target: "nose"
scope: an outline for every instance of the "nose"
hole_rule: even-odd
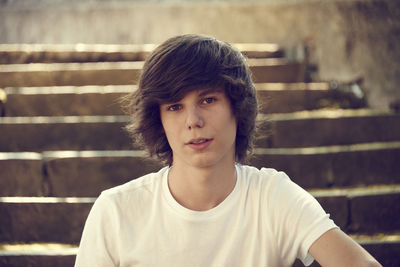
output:
[[[204,126],[204,122],[203,117],[198,107],[195,106],[188,109],[187,110],[186,123],[187,127],[189,130],[197,128],[201,128]]]

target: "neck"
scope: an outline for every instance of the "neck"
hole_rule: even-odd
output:
[[[225,166],[212,167],[208,168],[191,168],[186,166],[174,165],[170,170],[168,178],[168,183],[171,193],[178,203],[191,210],[202,211],[208,210],[215,207],[223,201],[231,193],[235,186],[236,182],[236,171],[234,161],[230,164],[225,164]]]

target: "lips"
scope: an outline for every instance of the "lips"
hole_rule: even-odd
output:
[[[189,147],[195,150],[202,150],[208,147],[210,143],[211,143],[213,139],[203,138],[195,138],[186,143]]]
[[[194,145],[198,144],[201,144],[206,142],[210,140],[211,139],[203,138],[199,138],[197,139],[193,139],[187,143],[190,144],[196,144]]]

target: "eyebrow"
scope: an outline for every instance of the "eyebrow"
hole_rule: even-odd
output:
[[[211,88],[209,89],[205,89],[201,90],[201,93],[200,91],[199,96],[202,96],[200,97],[207,95],[207,94],[216,93],[222,93],[223,91],[223,89],[217,88]]]
[[[206,95],[214,93],[224,93],[224,89],[223,88],[215,87],[214,88],[202,89],[198,89],[197,91],[199,91],[198,97],[203,97]],[[182,100],[185,96],[184,96],[179,99],[180,100],[172,101],[164,101],[159,103],[159,106],[166,105],[176,104],[177,103]],[[196,91],[196,90],[192,90],[195,91]]]

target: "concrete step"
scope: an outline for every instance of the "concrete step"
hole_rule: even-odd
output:
[[[3,93],[4,111],[5,116],[56,116],[79,115],[122,115],[123,113],[120,107],[120,98],[124,95],[136,90],[137,85],[121,85],[119,86],[85,86],[75,87],[71,86],[49,87],[25,87],[21,88],[11,87],[5,88]],[[261,107],[261,112],[266,113],[282,113],[316,109],[331,107],[338,108],[356,108],[365,107],[365,100],[361,97],[357,97],[354,92],[349,91],[344,88],[332,89],[329,83],[320,82],[322,83],[291,83],[287,84],[279,83],[260,83],[256,84],[258,97]]]
[[[143,64],[142,61],[132,61],[128,62],[111,62],[89,63],[41,63],[19,64],[6,64],[0,65],[0,87],[22,87],[55,86],[63,86],[70,85],[74,86],[91,85],[121,85],[136,84]],[[263,58],[259,59],[249,59],[250,69],[252,70],[255,82],[259,83],[270,82],[304,82],[305,76],[306,64],[299,62],[290,62],[285,59],[266,59]]]
[[[120,102],[121,97],[136,89],[135,85],[123,86],[93,86],[71,87],[67,86],[57,87],[41,87],[5,88],[6,98],[4,105],[4,116],[10,117],[21,116],[71,116],[94,115],[123,115]]]
[[[154,160],[146,159],[143,151],[55,151],[42,153],[26,152],[14,153],[0,152],[0,196],[50,196],[65,197],[69,196],[90,197],[96,196],[104,189],[118,185],[147,173],[158,170],[163,165],[159,162]],[[398,162],[400,155],[400,142],[389,142],[385,143],[370,143],[354,145],[308,148],[272,149],[256,149],[250,160],[250,164],[259,167],[270,167],[285,171],[296,183],[305,188],[349,187],[354,186],[382,184],[395,184],[400,183],[400,166]]]
[[[307,66],[306,62],[295,62],[289,61],[285,59],[278,59],[274,58],[268,59],[258,59],[254,58],[248,60],[252,74],[253,81],[256,83],[288,83],[305,82],[306,76],[306,70]]]
[[[92,44],[78,44],[74,45],[62,44],[0,44],[0,64],[15,64],[38,63],[60,63],[83,62],[104,62],[127,61],[144,61],[146,58],[157,45],[151,44],[114,45]]]
[[[0,256],[0,266],[15,267],[27,266],[32,267],[55,267],[53,266],[62,267],[73,267],[75,260],[75,255],[32,255],[20,254],[22,255],[8,255]]]
[[[27,266],[32,267],[73,267],[75,262],[76,254],[76,247],[72,254],[69,249],[55,251],[49,250],[44,250],[26,251],[24,247],[22,251],[8,251],[6,250],[0,251],[0,266],[15,267]]]
[[[4,89],[0,88],[0,117],[1,117],[5,116],[6,110],[6,105],[5,107],[7,100],[7,95]]]
[[[68,244],[48,243],[35,243],[31,244],[0,244],[0,266],[18,267],[22,266],[39,267],[51,267],[55,266],[62,267],[72,267],[74,263],[75,257],[77,250],[77,246]],[[400,265],[400,260],[398,256],[398,252],[400,249],[400,234],[393,234],[391,235],[367,236],[352,236],[352,238],[360,244],[376,258],[384,266],[391,266],[396,267]],[[298,267],[303,266],[299,260],[292,267]],[[319,264],[315,263],[311,267],[320,266]]]
[[[361,110],[320,110],[282,114],[259,115],[258,119],[263,123],[257,138],[256,146],[262,148],[283,148],[325,146],[336,145],[345,145],[357,143],[400,141],[400,114],[385,111]],[[59,150],[119,150],[140,149],[140,147],[133,147],[131,140],[123,128],[127,123],[130,117],[119,115],[121,116],[77,116],[45,117],[6,117],[0,118],[0,125],[2,129],[2,138],[0,142],[0,151],[9,152]]]
[[[258,147],[290,148],[297,147],[343,145],[372,142],[400,141],[400,114],[389,111],[372,110],[368,109],[348,110],[339,109],[335,110],[324,110],[304,111],[282,114],[261,114],[258,119],[263,122],[270,120],[270,123],[264,124],[260,131],[260,137],[257,143]],[[266,133],[270,133],[270,136],[262,137]]]
[[[94,200],[95,199],[71,198],[20,198],[0,198],[0,209],[2,216],[0,219],[0,243],[19,243],[42,242],[52,242],[59,243],[78,244],[82,233],[83,227]]]
[[[42,196],[48,192],[46,179],[44,174],[45,171],[41,155],[37,153],[31,153],[19,153],[16,155],[9,153],[5,154],[0,152],[0,186],[1,196]]]
[[[357,109],[366,107],[366,101],[362,89],[356,83],[342,84],[322,82],[316,82],[312,83],[260,83],[256,84],[261,113],[287,113],[307,110],[311,110],[327,108]]]
[[[393,185],[379,185],[356,187],[321,189],[310,189],[308,190],[321,204],[326,210],[330,212],[335,221],[341,229],[351,234],[367,233],[368,234],[392,232],[398,232],[400,229],[400,222],[395,214],[400,214],[400,206],[396,204],[400,202],[400,184]],[[344,203],[343,199],[346,199],[347,205],[347,214],[344,210]],[[342,202],[338,201],[342,198]],[[391,219],[388,217],[394,217]]]
[[[0,65],[0,87],[49,86],[55,86],[72,85],[76,86],[83,85],[107,85],[112,84],[116,85],[125,84],[132,84],[136,83],[141,69],[144,62],[136,62],[111,62],[89,63],[42,63],[20,64]]]
[[[0,197],[0,210],[3,215],[0,219],[0,243],[54,242],[59,243],[78,244],[86,218],[95,198],[84,198],[68,197],[64,198],[44,197]],[[400,231],[400,222],[397,217],[392,215],[400,213],[400,208],[398,204],[400,200],[400,185],[394,185],[371,190],[347,189],[347,193],[337,194],[326,192],[322,195],[314,194],[317,199],[342,230],[349,233],[358,234],[395,233]]]
[[[56,196],[61,197],[76,196],[93,197],[98,196],[100,192],[108,188],[121,184],[148,173],[159,169],[163,166],[157,161],[146,159],[143,151],[59,151],[57,152],[47,152],[42,154],[36,153],[0,153],[0,190],[0,196]]]
[[[62,44],[0,44],[0,64],[44,63],[48,63],[57,62],[61,63],[72,62],[88,62],[121,61],[142,61],[158,46],[154,44],[106,45],[108,44],[78,44],[74,45]],[[285,52],[276,44],[260,43],[238,43],[233,45],[249,58],[260,58],[283,57]]]
[[[123,129],[129,119],[125,116],[95,117],[71,116],[73,117],[26,117],[0,118],[0,123],[2,130],[2,138],[0,141],[0,151],[35,151],[58,150],[125,150],[132,149],[131,140],[128,135]]]
[[[297,148],[255,148],[255,154],[251,159],[251,164],[259,168],[261,167],[270,166],[279,170],[283,170],[297,183],[304,188],[319,187],[323,188],[334,186],[347,186],[377,184],[389,184],[398,183],[400,178],[400,167],[398,163],[400,156],[400,142],[384,142],[382,143],[371,143],[347,145],[319,147]]]

